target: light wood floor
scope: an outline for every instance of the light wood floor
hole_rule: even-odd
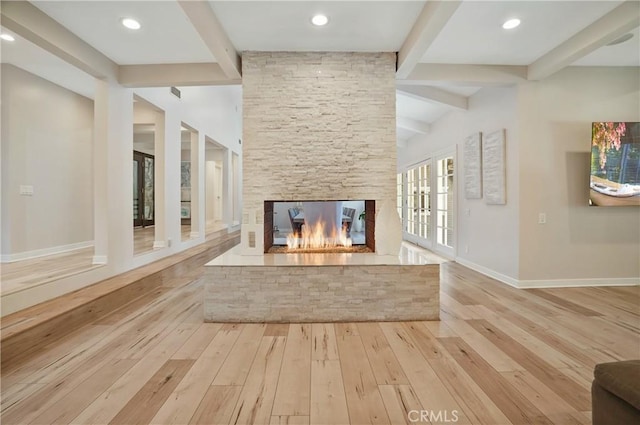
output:
[[[93,247],[90,247],[59,254],[50,255],[42,257],[9,263],[4,263],[0,265],[0,295],[4,295],[36,286],[86,271],[102,266],[92,264],[94,251]]]
[[[139,255],[153,250],[153,248],[155,237],[155,229],[154,225],[149,227],[140,227],[134,228],[134,255]],[[185,241],[190,239],[191,227],[190,225],[181,225],[181,241]]]
[[[5,294],[46,283],[95,268],[101,265],[92,265],[93,247],[63,253],[9,263],[3,263],[0,267],[0,278],[2,282],[0,293]],[[134,228],[134,254],[138,255],[153,250],[154,236],[154,226],[142,228]],[[190,226],[181,226],[181,232],[182,238],[189,239]]]
[[[452,423],[493,424],[589,424],[591,404],[589,390],[595,363],[640,357],[640,287],[516,290],[452,262],[442,266],[441,322],[310,324],[202,324],[201,268],[186,263],[178,277],[155,275],[164,282],[161,290],[73,333],[15,370],[2,374],[2,424],[137,424],[250,424],[404,424],[424,410],[433,423]]]
[[[92,264],[94,249],[90,247],[63,253],[9,263],[0,264],[0,295],[4,295],[47,283],[80,273],[94,269],[102,266]],[[154,236],[154,227],[134,228],[134,255],[142,254],[153,250]],[[190,236],[190,225],[181,225],[181,240],[188,240]],[[206,229],[209,234],[225,227],[217,222]]]
[[[134,255],[142,254],[153,250],[153,247],[155,235],[155,231],[153,226],[149,227],[141,228],[134,228]],[[205,231],[207,236],[227,227],[223,222],[207,222]],[[181,225],[181,241],[186,241],[190,239],[191,229],[191,225]]]

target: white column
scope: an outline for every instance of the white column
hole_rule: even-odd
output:
[[[223,222],[229,226],[233,225],[233,195],[232,197],[233,189],[233,180],[232,153],[228,148],[223,151],[222,169],[223,179],[222,188],[223,212],[222,216]]]
[[[202,219],[204,215],[200,205],[204,206],[204,202],[201,202],[202,197],[201,188],[204,184],[203,161],[203,156],[200,151],[200,132],[190,131],[190,151],[191,173],[191,226],[190,239],[198,238],[200,234],[200,229],[204,229]]]
[[[180,216],[181,196],[181,133],[182,121],[179,112],[176,107],[169,107],[165,112],[165,147],[164,151],[165,155],[163,162],[165,177],[163,190],[164,194],[165,221],[167,244],[170,239],[175,247],[181,243],[181,220]]]
[[[108,206],[109,264],[113,266],[115,272],[123,271],[129,269],[133,258],[133,152],[133,92],[114,83],[110,83],[108,89],[108,125],[106,141],[107,145],[107,166]]]
[[[155,212],[154,221],[154,242],[153,249],[164,248],[167,244],[167,237],[166,204],[166,193],[165,174],[166,165],[165,156],[166,136],[165,113],[162,111],[155,111],[155,116],[154,155],[155,159],[154,166],[154,208]]]
[[[115,83],[100,80],[96,80],[96,90],[94,102],[94,234],[95,244],[93,262],[97,264],[109,264],[116,272],[127,268],[133,256],[133,197],[132,193],[133,177],[132,143],[133,139],[133,98],[131,90],[123,88]]]
[[[108,262],[109,234],[108,227],[108,165],[108,137],[109,117],[108,113],[109,93],[109,86],[107,82],[100,80],[96,80],[96,86],[94,102],[94,125],[93,148],[93,183],[94,247],[93,264],[104,264]]]

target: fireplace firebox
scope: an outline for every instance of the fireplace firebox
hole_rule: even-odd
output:
[[[375,200],[340,200],[336,201],[300,200],[264,201],[264,253],[316,253],[339,252],[355,253],[362,252],[375,252]],[[364,215],[364,220],[359,219]]]

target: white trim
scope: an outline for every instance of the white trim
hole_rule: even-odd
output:
[[[547,280],[525,280],[519,281],[519,288],[549,288],[572,287],[608,286],[640,286],[640,278],[585,278],[583,279],[569,279]]]
[[[153,244],[153,249],[160,249],[165,248],[165,243],[164,241],[160,241],[156,240]]]
[[[486,267],[477,264],[462,258],[455,258],[456,262],[475,271],[519,289],[544,288],[590,287],[595,286],[640,286],[640,278],[594,278],[572,279],[536,280],[520,280],[504,275]]]
[[[197,231],[191,231],[189,237],[190,235],[190,239],[197,239],[199,236],[199,232]]]
[[[68,252],[91,247],[95,244],[92,239],[91,241],[87,241],[41,249],[12,254],[4,254],[0,256],[0,262],[4,263],[8,263],[35,258]]]
[[[519,288],[519,282],[518,280],[502,274],[488,268],[458,257],[454,260],[458,263],[473,270],[507,284],[516,288]]]
[[[102,265],[107,264],[108,257],[105,255],[94,255],[92,258],[92,264],[95,265]]]

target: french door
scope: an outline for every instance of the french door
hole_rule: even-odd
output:
[[[419,245],[426,246],[430,246],[431,226],[431,163],[428,161],[409,170],[405,173],[406,191],[406,210],[404,227],[405,231],[405,238],[410,241]]]
[[[435,225],[436,229],[436,233],[435,242],[437,246],[436,249],[452,257],[456,254],[454,250],[455,244],[454,232],[455,226],[455,212],[454,157],[453,153],[436,158],[436,221]]]
[[[433,249],[447,256],[455,257],[455,170],[454,166],[455,158],[455,152],[451,151],[425,161],[408,169],[402,176],[402,194],[404,198],[403,223],[404,239],[418,245]]]
[[[134,227],[144,227],[154,224],[154,156],[133,150],[133,223]]]

